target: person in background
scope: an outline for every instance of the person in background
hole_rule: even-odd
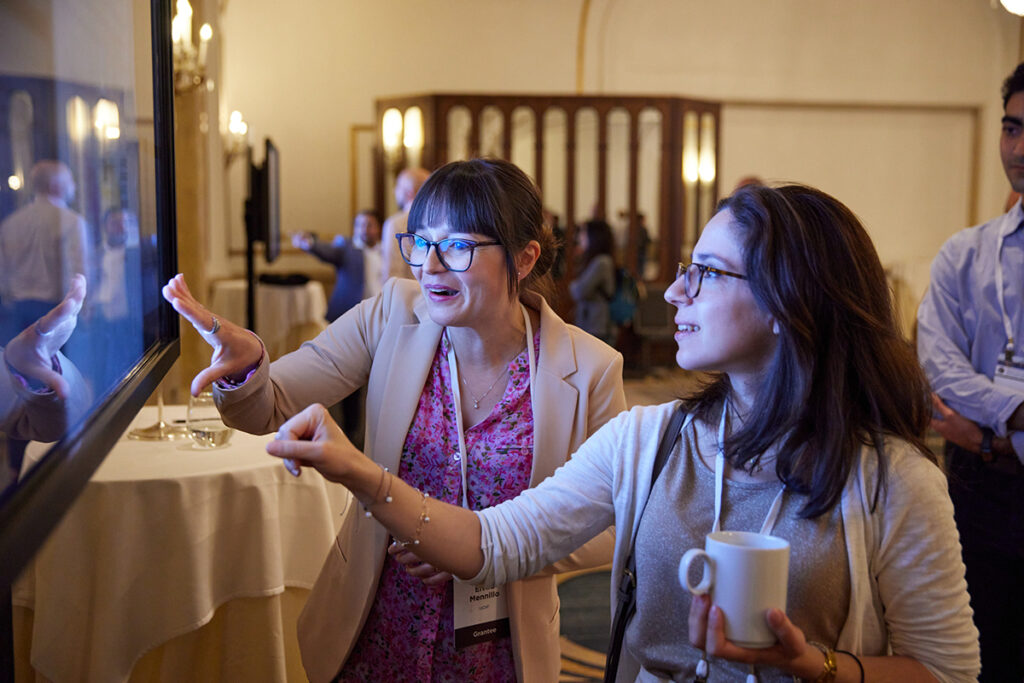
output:
[[[377,216],[372,210],[363,210],[354,217],[351,240],[339,235],[329,244],[320,242],[314,233],[295,234],[292,239],[292,245],[335,267],[336,278],[325,316],[329,324],[365,298],[370,298],[380,293],[381,235],[381,226]],[[363,444],[365,391],[360,390],[346,397],[332,407],[332,415],[355,443]]]
[[[981,636],[982,681],[1024,681],[1024,489],[1024,353],[1021,348],[1024,330],[1024,211],[1019,200],[1001,216],[953,235],[942,247],[932,264],[930,285],[916,316],[918,353],[936,396],[936,428],[944,437],[950,491],[963,547],[972,607]],[[1003,82],[1003,108],[1000,154],[1006,175],[1015,192],[1024,192],[1024,62]]]
[[[547,208],[543,208],[543,213],[545,222],[551,229],[557,244],[555,260],[551,270],[551,276],[557,282],[564,276],[566,268],[565,259],[566,250],[565,239],[565,229],[560,223],[559,216]]]
[[[138,220],[133,210],[125,205],[106,210],[101,223],[102,230],[96,269],[98,283],[91,304],[96,316],[91,332],[97,341],[93,344],[93,358],[90,363],[89,374],[97,379],[97,387],[105,389],[110,387],[140,359],[143,349],[139,331],[142,327],[143,311],[140,283],[144,281],[143,276]]]
[[[652,241],[649,228],[646,222],[646,215],[642,212],[636,212],[635,218],[637,225],[635,244],[635,258],[632,271],[636,279],[640,280],[644,279],[647,261]],[[616,243],[620,254],[627,254],[629,250],[629,242],[633,239],[633,235],[630,214],[627,209],[620,209],[617,213],[620,226],[620,236]]]
[[[54,160],[40,160],[30,170],[29,185],[33,193],[33,201],[9,215],[0,225],[0,300],[3,306],[0,322],[0,345],[37,321],[59,303],[70,288],[75,274],[84,274],[91,282],[91,273],[89,269],[88,231],[85,219],[67,206],[75,195],[75,185],[70,169],[62,162]]]
[[[650,231],[646,223],[646,217],[644,213],[637,213],[638,231],[638,240],[636,246],[636,277],[639,281],[645,279],[646,269],[651,242]]]
[[[609,303],[615,292],[616,283],[615,278],[614,239],[611,227],[604,220],[592,219],[583,224],[577,232],[577,248],[578,260],[577,275],[569,284],[569,293],[575,303],[575,325],[609,344],[614,344],[614,332],[609,313]]]
[[[844,204],[811,187],[744,187],[724,201],[695,244],[692,263],[681,264],[664,298],[675,307],[677,362],[684,369],[718,373],[683,401],[634,408],[601,427],[555,475],[510,501],[476,512],[443,503],[378,466],[353,447],[316,404],[286,422],[266,449],[345,485],[389,531],[425,561],[481,586],[498,585],[536,573],[613,522],[617,530],[611,590],[613,604],[631,547],[636,559],[636,611],[627,625],[616,681],[739,681],[752,672],[758,681],[974,681],[979,671],[978,642],[969,604],[953,511],[943,475],[921,440],[929,415],[927,383],[910,345],[901,335],[884,271],[866,230]],[[748,649],[726,639],[722,612],[706,595],[693,599],[676,577],[685,550],[704,546],[705,535],[715,529],[769,533],[790,542],[788,606],[764,614],[778,642],[766,649]],[[673,447],[653,483],[653,461],[663,433]],[[668,432],[673,416],[683,425]]]
[[[193,394],[212,382],[226,424],[251,433],[274,431],[311,402],[331,404],[363,385],[367,387],[366,453],[375,463],[378,484],[388,481],[387,472],[396,472],[440,500],[477,510],[492,506],[548,478],[592,432],[625,409],[621,354],[560,320],[543,297],[555,252],[554,237],[543,219],[538,189],[519,168],[501,159],[452,162],[433,173],[411,205],[407,231],[395,240],[415,279],[390,279],[379,296],[360,303],[299,349],[270,364],[254,334],[215,317],[192,297],[181,275],[168,282],[163,294],[214,348],[212,363],[192,380]],[[299,639],[304,665],[311,681],[395,681],[400,680],[555,681],[560,667],[558,601],[553,572],[606,564],[610,558],[610,531],[540,575],[509,583],[499,596],[473,596],[453,585],[451,577],[394,542],[379,523],[361,514],[348,515],[299,620]],[[475,628],[460,621],[476,597],[485,597],[492,616],[504,605],[509,617],[490,628]],[[457,644],[455,614],[460,618]]]
[[[380,250],[381,226],[377,216],[372,210],[363,210],[356,215],[353,221],[352,239],[340,235],[329,244],[318,240],[314,233],[299,233],[292,236],[292,245],[335,267],[336,278],[325,316],[328,323],[332,322],[364,298],[371,298],[380,292],[379,270],[381,261]]]
[[[380,280],[382,285],[392,277],[412,278],[409,269],[404,262],[395,242],[395,235],[406,231],[410,208],[418,192],[429,176],[429,172],[421,168],[409,168],[401,171],[396,178],[394,189],[394,196],[399,210],[387,218],[383,224]]]

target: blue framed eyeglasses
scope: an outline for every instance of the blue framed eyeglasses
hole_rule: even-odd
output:
[[[686,264],[680,262],[677,266],[676,279],[683,278],[684,291],[690,299],[696,298],[700,292],[703,280],[707,276],[713,277],[722,276],[727,276],[747,281],[747,276],[693,262]]]
[[[448,270],[454,272],[463,272],[469,269],[472,263],[474,251],[477,247],[500,246],[501,242],[493,241],[478,241],[462,238],[449,238],[438,241],[431,241],[413,233],[400,233],[395,236],[398,242],[401,255],[404,261],[409,265],[415,267],[422,266],[426,261],[430,248],[434,247],[436,255],[443,266]]]

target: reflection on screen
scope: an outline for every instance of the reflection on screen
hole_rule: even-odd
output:
[[[0,127],[0,340],[5,362],[0,371],[0,491],[24,474],[20,455],[26,439],[55,441],[126,376],[157,337],[159,297],[154,200],[155,166],[148,6],[130,1],[33,2],[31,13],[22,0],[0,4],[0,25],[21,36],[17,44],[0,45]],[[41,23],[31,19],[49,11],[54,21]],[[139,27],[137,35],[123,29],[126,25]],[[74,20],[78,15],[90,17],[88,22]]]

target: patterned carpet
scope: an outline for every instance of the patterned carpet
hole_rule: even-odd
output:
[[[602,680],[611,621],[609,587],[610,567],[558,575],[558,589],[560,604],[562,663],[559,681],[578,683]]]

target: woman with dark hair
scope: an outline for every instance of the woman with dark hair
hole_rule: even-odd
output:
[[[551,475],[590,434],[625,408],[621,355],[561,321],[538,293],[554,258],[554,238],[543,219],[539,193],[530,179],[514,165],[497,159],[450,163],[433,173],[412,202],[407,232],[397,235],[398,245],[416,280],[391,279],[379,296],[361,302],[297,351],[270,364],[256,335],[214,317],[190,295],[180,274],[165,287],[164,295],[214,346],[212,365],[195,376],[193,393],[212,382],[225,423],[255,434],[272,431],[312,402],[330,405],[363,386],[367,386],[365,453],[375,464],[379,484],[394,472],[438,500],[478,510],[511,498]],[[541,575],[507,584],[500,596],[489,601],[454,588],[450,577],[391,542],[384,527],[361,514],[348,514],[299,621],[299,639],[304,665],[311,681],[556,680],[560,666],[558,605],[553,572],[605,564],[612,554],[610,532]],[[462,615],[476,605],[488,605],[490,615],[507,609],[508,617],[487,628],[463,628]]]
[[[927,385],[911,348],[899,333],[882,266],[863,226],[843,204],[815,189],[794,186],[742,188],[722,203],[664,297],[676,307],[677,362],[683,368],[717,373],[709,383],[681,402],[635,408],[604,425],[553,477],[509,502],[475,513],[440,504],[388,474],[385,498],[377,490],[378,470],[325,421],[322,407],[312,406],[283,426],[268,452],[297,459],[349,487],[396,537],[409,540],[421,557],[473,583],[496,584],[535,573],[614,521],[617,530],[612,585],[613,603],[630,553],[635,558],[635,612],[625,629],[618,681],[740,680],[754,667],[759,680],[864,681],[974,681],[979,669],[977,633],[972,621],[958,539],[944,477],[920,441],[929,416]],[[765,649],[744,648],[726,639],[723,612],[706,597],[693,598],[678,584],[677,571],[685,550],[704,546],[704,536],[714,529],[770,533],[788,540],[790,550],[787,609],[767,609],[764,619],[778,641]],[[670,448],[658,475],[654,465],[663,433]]]
[[[576,277],[569,284],[569,293],[575,303],[575,324],[585,331],[611,344],[614,340],[609,308],[609,303],[615,291],[614,239],[611,227],[603,220],[594,219],[583,224],[577,232],[577,248],[579,255]]]

